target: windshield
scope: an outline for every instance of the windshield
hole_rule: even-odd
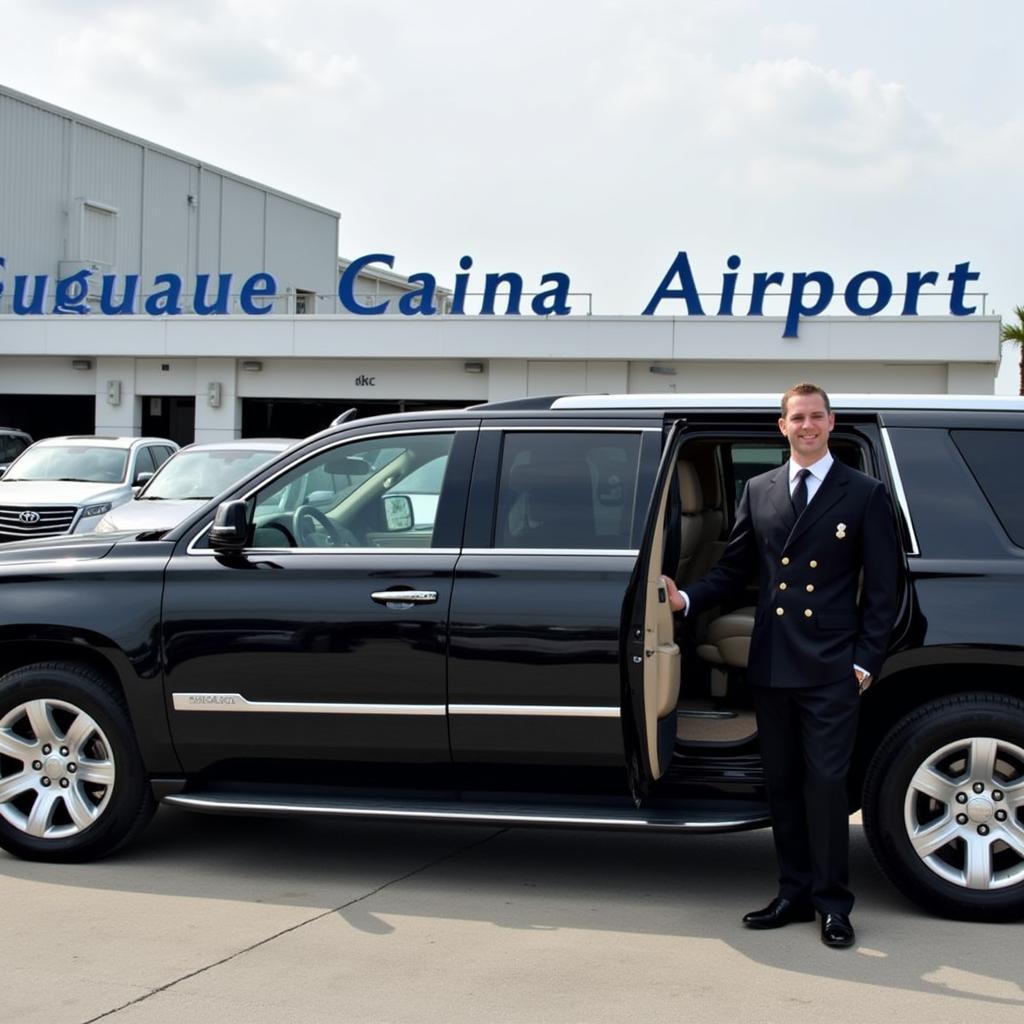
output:
[[[29,449],[21,456],[4,477],[4,481],[54,481],[58,480],[105,483],[121,483],[126,476],[127,451],[110,447],[96,447],[83,444],[79,445],[42,446]]]
[[[267,461],[276,451],[226,450],[182,451],[170,458],[139,494],[139,500],[206,500],[215,496]]]

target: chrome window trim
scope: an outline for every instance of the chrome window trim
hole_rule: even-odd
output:
[[[481,426],[480,430],[484,432],[585,432],[594,432],[614,434],[619,433],[641,433],[646,432],[661,433],[663,428],[655,427],[621,426],[594,426],[548,425],[544,424],[531,426]]]
[[[280,556],[285,555],[378,555],[390,554],[403,555],[458,555],[461,549],[455,548],[390,547],[302,547],[258,548],[243,548],[238,554],[256,557],[264,555]],[[206,534],[212,526],[212,521],[192,540],[185,553],[197,557],[217,557],[219,552],[211,548],[194,549],[194,547]]]
[[[557,398],[551,403],[550,410],[596,411],[600,410],[674,412],[678,410],[713,409],[727,412],[738,409],[765,409],[777,412],[779,408],[779,393],[750,393],[680,392],[670,393],[579,395]],[[913,395],[881,393],[848,393],[834,392],[829,394],[832,411],[863,410],[874,412],[890,410],[967,411],[1001,411],[1024,412],[1024,401],[1015,396],[931,394]]]
[[[248,500],[260,490],[271,484],[281,476],[307,461],[325,452],[355,441],[415,434],[433,434],[478,431],[478,425],[394,430],[381,431],[340,437],[336,443],[318,448],[299,461],[290,463],[235,500]],[[388,550],[398,553],[413,551],[421,553],[452,553],[451,549],[421,548],[410,549],[358,548],[341,549],[337,548],[287,548],[244,548],[240,554],[299,552],[305,553],[342,552],[379,552]],[[189,543],[186,549],[186,555],[216,555],[212,549],[195,550],[195,546],[206,534],[213,525],[212,519]]]
[[[888,428],[881,427],[880,432],[887,462],[893,483],[896,498],[907,526],[911,547],[907,553],[915,556],[920,554],[919,544],[914,527],[894,450],[891,441]]]
[[[617,718],[621,717],[621,709],[616,706],[580,706],[546,705],[492,704],[448,704],[448,711],[452,715],[539,717]]]
[[[445,704],[358,703],[354,702],[302,702],[250,701],[239,693],[180,692],[172,694],[172,706],[175,711],[188,712],[200,712],[314,714],[441,716],[446,714]]]
[[[627,556],[635,558],[639,555],[639,549],[577,549],[555,548],[523,548],[494,547],[490,548],[466,548],[461,551],[462,555],[495,555],[493,554],[526,556],[559,555],[575,555],[592,557],[599,556]]]

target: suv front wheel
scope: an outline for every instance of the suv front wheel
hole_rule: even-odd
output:
[[[875,858],[894,884],[925,908],[944,915],[975,920],[1012,920],[1024,916],[1024,701],[998,694],[975,693],[940,698],[913,711],[894,727],[880,745],[869,766],[864,789],[864,826]]]
[[[101,675],[84,666],[50,662],[21,667],[0,678],[0,846],[23,858],[54,861],[80,861],[102,856],[131,838],[147,823],[155,807],[121,696]]]

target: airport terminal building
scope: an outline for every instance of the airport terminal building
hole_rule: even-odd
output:
[[[784,337],[785,316],[592,315],[575,301],[570,315],[541,310],[524,295],[520,315],[507,315],[514,283],[472,302],[451,286],[427,290],[420,275],[404,279],[380,259],[339,259],[339,214],[19,93],[0,87],[0,424],[41,436],[66,433],[158,434],[183,443],[247,436],[304,436],[353,405],[363,414],[561,393],[779,391],[805,377],[837,392],[992,393],[1000,356],[1000,317],[933,315],[818,316],[801,319],[798,337]]]

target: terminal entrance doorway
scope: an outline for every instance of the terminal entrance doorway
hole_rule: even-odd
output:
[[[364,418],[372,416],[433,409],[460,409],[477,402],[464,400],[424,400],[370,401],[354,399],[265,399],[247,398],[242,400],[241,437],[262,437],[304,438],[328,427],[335,418],[350,408],[356,408],[355,418]]]
[[[142,396],[141,435],[166,438],[174,441],[181,446],[192,443],[195,439],[195,396]]]
[[[0,395],[0,426],[17,428],[30,434],[34,440],[55,436],[74,435],[92,435],[95,431],[96,409],[96,396],[92,394],[84,395],[29,395],[19,394],[15,395]]]

